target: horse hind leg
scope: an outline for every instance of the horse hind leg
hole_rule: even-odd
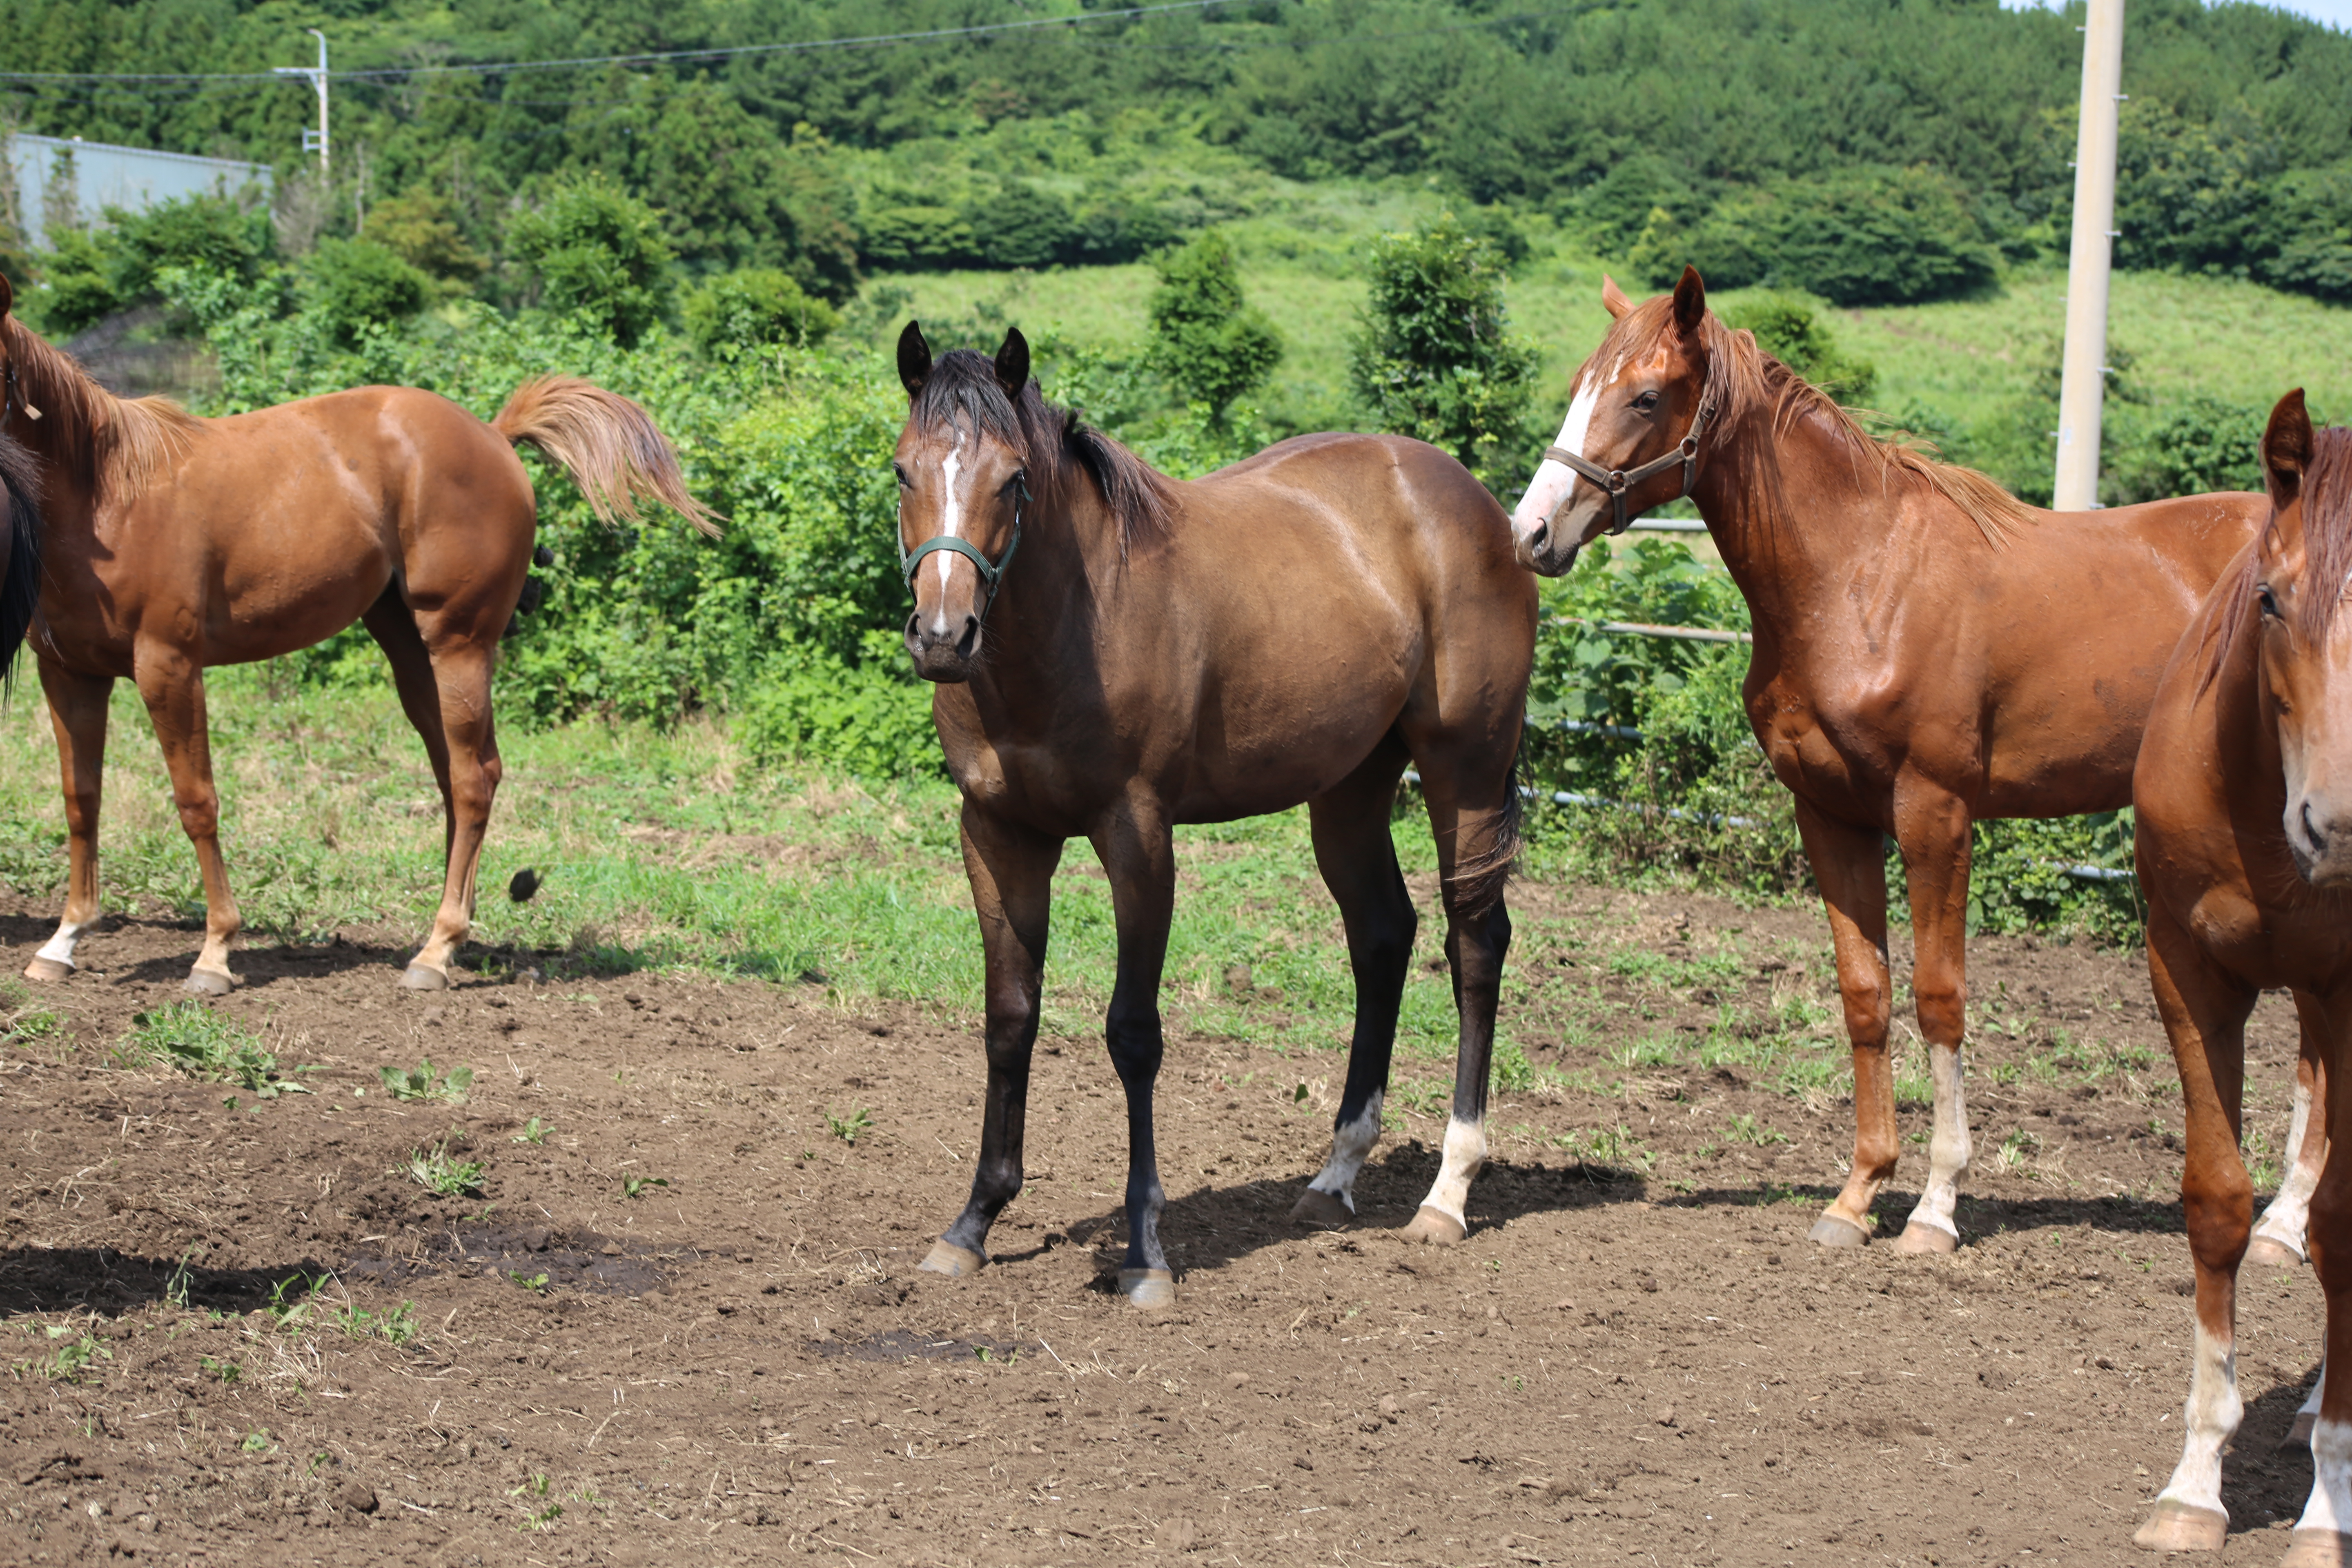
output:
[[[1358,1215],[1352,1187],[1381,1133],[1382,1111],[1402,993],[1418,920],[1396,858],[1389,817],[1406,753],[1393,732],[1345,782],[1308,805],[1318,868],[1339,907],[1348,939],[1356,1000],[1347,1079],[1335,1118],[1330,1154],[1290,1213],[1293,1222],[1330,1226],[1346,1226]]]
[[[1517,846],[1518,801],[1513,772],[1514,750],[1502,751],[1483,768],[1474,767],[1456,748],[1416,742],[1414,746],[1440,861],[1442,898],[1448,924],[1445,942],[1458,1017],[1456,1077],[1440,1172],[1404,1235],[1428,1244],[1456,1244],[1467,1236],[1466,1204],[1471,1184],[1485,1163],[1487,1149],[1485,1121],[1501,977],[1512,933],[1503,890]]]
[[[447,757],[445,885],[441,902],[426,941],[403,974],[402,984],[412,989],[442,989],[449,984],[448,970],[457,950],[470,935],[475,907],[478,864],[502,767],[496,742],[490,692],[496,640],[469,637],[436,637],[427,629],[425,636]]]
[[[76,944],[101,915],[97,847],[101,796],[102,769],[112,677],[72,675],[43,659],[38,669],[58,742],[65,812],[69,836],[69,871],[67,900],[56,932],[27,964],[25,977],[38,982],[59,983],[74,973]]]
[[[134,679],[144,700],[166,762],[182,825],[196,854],[206,902],[206,936],[184,986],[191,994],[224,995],[235,986],[228,963],[241,928],[241,916],[233,897],[218,840],[218,797],[210,756],[205,685],[201,668],[184,650],[151,644],[134,648]]]
[[[2299,1016],[2300,1040],[2292,1115],[2279,1189],[2255,1226],[2245,1262],[2282,1267],[2302,1264],[2308,1257],[2305,1238],[2310,1205],[2326,1155],[2327,1141],[2325,1131],[2326,1070],[2321,1054],[2325,1047],[2325,1022],[2315,998],[2299,991],[2294,994]]]

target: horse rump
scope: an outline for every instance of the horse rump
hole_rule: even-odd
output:
[[[635,521],[640,500],[658,500],[671,507],[706,535],[718,536],[717,515],[693,498],[687,489],[675,450],[641,405],[579,377],[550,374],[526,382],[515,391],[491,423],[494,429],[513,445],[531,445],[569,473],[598,519],[610,524],[616,517]]]

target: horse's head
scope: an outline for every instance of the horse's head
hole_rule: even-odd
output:
[[[1703,409],[1709,368],[1700,327],[1706,314],[1704,284],[1695,268],[1686,268],[1669,301],[1637,307],[1604,277],[1602,302],[1618,323],[1575,376],[1566,420],[1512,516],[1517,560],[1541,575],[1557,576],[1570,569],[1583,545],[1603,531],[1617,532],[1636,514],[1685,495],[1695,469],[1698,443],[1714,411]]]
[[[2315,888],[2352,888],[2352,619],[2339,615],[2352,558],[2352,430],[2314,431],[2301,388],[2280,399],[2268,422],[2260,450],[2274,515],[2258,543],[2248,589],[2253,598],[2263,704],[2280,752],[2285,784],[2284,836],[2298,870]]]
[[[1029,349],[1020,331],[1010,329],[993,361],[966,350],[948,353],[936,365],[917,322],[909,321],[898,344],[898,369],[910,398],[910,416],[896,448],[899,542],[914,607],[905,627],[905,641],[919,673],[932,681],[966,680],[980,652],[986,616],[1018,542],[1028,495],[1027,460],[1019,406],[1030,371]]]

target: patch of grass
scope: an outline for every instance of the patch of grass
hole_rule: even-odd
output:
[[[413,1149],[404,1169],[406,1174],[431,1192],[442,1196],[480,1196],[487,1166],[481,1162],[460,1159],[450,1152],[450,1140],[446,1137],[433,1146]]]
[[[189,999],[134,1016],[133,1026],[112,1048],[116,1060],[128,1068],[169,1067],[198,1081],[232,1084],[266,1100],[286,1093],[312,1092],[281,1071],[277,1057],[263,1046],[258,1035],[203,1002]],[[315,1068],[295,1068],[291,1072],[306,1072]]]
[[[45,1332],[51,1341],[65,1341],[51,1354],[16,1363],[11,1370],[19,1380],[36,1377],[53,1382],[79,1383],[99,1360],[112,1360],[112,1351],[86,1331],[62,1325],[47,1326]]]
[[[1732,1116],[1726,1133],[1730,1141],[1762,1147],[1787,1143],[1790,1141],[1787,1135],[1767,1125],[1761,1124],[1751,1113],[1739,1113]]]
[[[378,1069],[383,1087],[395,1100],[461,1103],[467,1097],[476,1075],[469,1067],[459,1066],[437,1072],[428,1057],[417,1068],[406,1068],[388,1066]]]
[[[1612,1127],[1557,1134],[1551,1142],[1583,1163],[1630,1170],[1645,1176],[1654,1169],[1657,1159],[1622,1121]]]
[[[521,1270],[509,1270],[509,1277],[516,1285],[535,1294],[544,1293],[550,1284],[550,1275],[543,1270],[533,1276],[526,1276]]]
[[[64,1030],[64,1019],[37,999],[32,991],[18,979],[0,979],[0,1045],[32,1047],[56,1041]]]
[[[199,1356],[199,1364],[204,1372],[224,1384],[233,1384],[240,1380],[242,1370],[241,1363],[236,1361],[205,1354]]]
[[[827,1131],[846,1144],[854,1145],[861,1135],[869,1130],[872,1124],[871,1114],[867,1108],[857,1106],[845,1115],[828,1110],[824,1117]]]

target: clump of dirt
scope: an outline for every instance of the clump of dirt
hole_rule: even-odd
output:
[[[1298,1231],[1287,1206],[1324,1154],[1339,1057],[1171,1038],[1159,1114],[1178,1307],[1139,1314],[1116,1298],[1125,1122],[1097,1037],[1044,1041],[1032,1089],[1029,1184],[992,1237],[992,1266],[960,1283],[914,1270],[970,1184],[982,1062],[969,1024],[903,1004],[842,1003],[819,987],[662,976],[481,979],[433,997],[397,989],[399,951],[362,940],[240,955],[245,985],[217,1009],[254,1030],[309,1091],[269,1099],[113,1064],[106,1047],[177,988],[196,933],[126,921],[84,943],[90,969],[37,997],[58,1028],[18,1027],[0,1070],[0,1468],[7,1561],[410,1563],[829,1556],[854,1563],[1307,1562],[2014,1562],[2023,1551],[2113,1562],[2175,1458],[2190,1318],[2176,1198],[2178,1100],[2138,965],[2123,955],[2010,940],[1972,943],[1971,1115],[1978,1145],[1953,1258],[1818,1251],[1804,1237],[1851,1145],[1851,1109],[1791,1031],[1835,1005],[1818,911],[1523,886],[1510,1005],[1533,1041],[1531,1074],[1495,1105],[1496,1162],[1475,1186],[1465,1245],[1422,1249],[1398,1237],[1437,1168],[1444,1063],[1402,1061],[1392,1128],[1361,1180],[1356,1227]],[[2224,1490],[2239,1535],[2285,1530],[2310,1484],[2307,1454],[2273,1452],[2320,1358],[2319,1294],[2301,1269],[2247,1275],[2239,1364],[2249,1409]],[[2253,1127],[2283,1135],[2292,1015],[2267,1002],[2253,1030]],[[475,1071],[461,1098],[398,1098],[383,1077],[426,1059]],[[53,911],[0,906],[20,965]],[[478,1168],[430,1191],[414,1171],[433,1152]],[[1903,1180],[1924,1171],[1924,1113],[1909,1110]],[[1882,1230],[1898,1229],[1916,1187],[1883,1204]]]

